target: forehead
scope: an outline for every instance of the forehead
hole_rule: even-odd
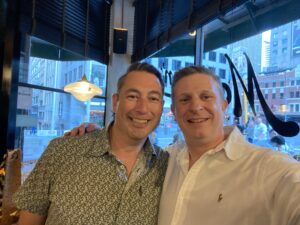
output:
[[[209,75],[202,73],[195,73],[182,78],[178,80],[174,87],[174,91],[178,94],[183,92],[198,91],[206,91],[219,92],[219,90],[218,83]]]
[[[162,87],[160,83],[158,78],[153,74],[145,71],[133,71],[129,73],[128,73],[125,79],[120,91],[125,91],[129,89],[133,89],[143,91],[157,91],[160,93],[162,93]]]

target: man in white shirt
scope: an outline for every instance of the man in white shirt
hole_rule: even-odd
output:
[[[160,206],[159,225],[196,225],[200,224],[207,225],[300,225],[300,164],[285,155],[246,142],[243,136],[236,127],[223,127],[224,112],[227,106],[226,100],[224,98],[221,84],[217,77],[205,68],[192,66],[182,69],[175,73],[172,88],[172,110],[177,121],[184,134],[186,144],[183,149],[175,145],[168,148],[170,154],[169,163],[163,189]]]
[[[300,164],[287,156],[269,149],[250,144],[245,139],[236,127],[223,127],[224,112],[227,106],[220,81],[213,73],[202,67],[191,66],[180,70],[175,73],[172,85],[172,111],[184,135],[186,143],[184,147],[176,144],[167,148],[170,154],[169,163],[162,193],[159,212],[159,225],[294,225],[300,225]],[[85,132],[82,126],[73,130],[73,134]]]

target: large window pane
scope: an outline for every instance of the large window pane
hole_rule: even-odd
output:
[[[182,68],[186,66],[194,65],[194,46],[190,46],[191,40],[193,44],[193,37],[187,36],[183,38],[172,44],[165,49],[150,58],[145,59],[145,61],[151,64],[160,70],[164,78],[165,82],[165,91],[166,95],[171,94],[171,88],[170,84],[169,75],[172,77],[175,71]],[[164,95],[164,105],[163,114],[160,121],[159,125],[151,136],[156,144],[163,148],[175,142],[179,143],[183,141],[183,136],[179,127],[177,123],[174,119],[170,106],[171,106],[171,98]]]
[[[47,146],[50,140],[63,135],[68,130],[84,122],[94,122],[104,127],[106,76],[107,66],[96,61],[85,59],[82,57],[69,52],[67,53],[63,50],[33,38],[32,43],[43,43],[43,45],[37,45],[28,55],[27,63],[22,63],[18,86],[18,94],[16,120],[16,135],[15,146],[21,148],[23,161],[23,171],[26,176],[31,170],[36,162]],[[86,102],[78,101],[75,97],[68,93],[64,93],[63,89],[66,84],[80,80],[85,73],[88,80],[101,88],[104,92],[101,97],[95,97]],[[59,57],[50,54],[45,51],[53,48],[60,52]]]
[[[249,56],[256,74],[261,90],[268,105],[276,116],[284,120],[296,121],[299,125],[300,119],[299,107],[300,97],[297,93],[300,89],[300,80],[297,85],[297,82],[300,78],[300,48],[300,43],[298,43],[300,27],[300,19],[272,29],[267,31],[206,53],[210,57],[205,57],[203,64],[211,69],[226,83],[232,86],[232,80],[228,64],[225,64],[223,56],[225,53],[229,55],[247,86],[247,65],[246,60],[243,54],[245,52]],[[255,96],[255,108],[258,114],[262,116],[263,123],[267,126],[266,138],[260,140],[254,136],[247,123],[248,121],[255,120],[247,99],[242,90],[241,83],[238,83],[240,92],[240,99],[242,103],[243,111],[243,116],[238,120],[233,116],[232,102],[227,111],[228,119],[227,124],[234,124],[239,123],[239,126],[247,138],[256,144],[270,147],[277,149],[279,147],[269,141],[274,135],[278,135],[272,131],[272,127],[268,124],[257,96]],[[286,144],[281,150],[293,156],[300,154],[300,134],[294,137],[284,137]],[[215,58],[220,59],[218,64]]]

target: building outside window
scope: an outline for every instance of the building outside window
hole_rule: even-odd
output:
[[[172,70],[175,71],[181,68],[181,61],[179,60],[174,60],[176,59],[172,60]]]
[[[232,88],[232,77],[226,60],[224,61],[224,55],[227,53],[235,65],[247,88],[247,64],[243,52],[247,53],[253,66],[258,82],[263,90],[263,94],[268,105],[275,116],[281,119],[294,121],[299,124],[300,120],[299,106],[300,96],[299,90],[300,82],[298,78],[300,75],[300,55],[293,52],[292,42],[293,38],[293,26],[300,24],[300,20],[296,23],[292,22],[281,26],[258,34],[239,41],[224,45],[206,52],[204,51],[202,64],[214,72],[220,77],[221,81],[227,84]],[[165,103],[163,115],[159,126],[156,130],[158,139],[158,144],[163,147],[171,143],[174,135],[180,132],[177,123],[173,120],[170,108],[171,100],[165,96]],[[183,66],[188,66],[195,63],[193,54],[186,56],[182,56],[179,48],[178,56],[173,55],[168,57],[165,49],[161,51],[165,53],[160,58],[159,53],[151,58],[151,63],[158,68],[164,57],[168,62],[168,66],[161,72],[165,75],[165,69],[172,74],[177,70]],[[254,118],[254,115],[249,105],[249,102],[242,90],[240,81],[238,81],[239,95],[242,106],[243,114],[239,121],[244,127],[250,118]],[[286,142],[291,148],[290,155],[300,154],[300,135],[293,137],[285,137]],[[259,99],[254,89],[254,106],[257,114],[262,115],[269,130],[272,129],[265,117]],[[233,102],[228,107],[226,114],[228,118],[224,123],[229,125],[233,124]],[[171,88],[167,80],[166,93],[170,94]],[[282,35],[281,29],[292,31]],[[282,43],[286,43],[286,50],[282,51]],[[282,105],[286,105],[286,111],[280,111]],[[204,40],[204,49],[207,44]],[[267,141],[266,146],[271,147]],[[285,53],[283,57],[281,53]]]
[[[84,122],[96,122],[100,126],[104,126],[106,78],[106,74],[107,66],[98,62],[91,60],[87,60],[82,57],[69,52],[68,55],[72,55],[76,60],[66,58],[62,60],[49,59],[35,55],[30,55],[30,49],[27,49],[27,57],[21,58],[21,60],[27,60],[29,63],[21,63],[20,78],[18,86],[18,91],[16,123],[16,147],[22,148],[23,166],[23,173],[28,173],[34,165],[34,163],[40,156],[47,146],[50,140],[63,135],[68,130]],[[83,74],[86,74],[88,80],[96,85],[100,86],[104,93],[101,98],[92,98],[90,101],[84,102],[79,101],[69,94],[63,91],[64,86],[71,82],[74,82],[82,78]],[[30,46],[38,45],[40,40],[32,37]],[[49,44],[47,48],[58,48]]]
[[[227,78],[226,77],[226,70],[224,69],[219,69],[219,77],[223,79]]]
[[[209,52],[209,58],[208,56],[209,60],[210,61],[216,61],[216,52],[212,51],[213,52]]]
[[[226,60],[224,53],[220,53],[219,55],[220,59],[219,57],[219,62],[222,63],[226,64],[227,61]]]
[[[247,88],[247,64],[243,52],[248,55],[253,66],[258,82],[262,88],[269,88],[269,82],[273,89],[271,93],[264,92],[264,97],[269,107],[277,118],[293,121],[300,124],[300,103],[300,79],[297,78],[300,76],[300,52],[292,50],[300,46],[292,42],[298,34],[298,27],[300,24],[300,20],[291,22],[261,33],[227,45],[227,53],[232,60],[241,75]],[[238,81],[238,85],[240,93],[240,98],[242,106],[243,114],[240,119],[240,123],[246,126],[248,119],[255,117],[243,92],[240,81]],[[284,137],[287,143],[291,147],[289,154],[292,156],[300,153],[300,134],[294,137]],[[255,97],[255,105],[256,113],[263,116],[268,129],[272,129],[265,118],[258,98]],[[222,81],[232,86],[231,74],[223,80],[222,76]],[[232,111],[233,107],[229,105],[229,108],[226,113],[231,116],[228,118],[233,119]],[[213,64],[212,62],[202,64],[210,68],[215,66],[217,69],[217,63]],[[209,51],[208,55],[221,51],[222,47]],[[282,105],[288,106],[285,111],[281,111]],[[290,94],[288,99],[284,94],[285,92]],[[230,120],[226,123],[231,124]],[[270,147],[269,143],[265,144]],[[246,110],[247,114],[244,113]]]

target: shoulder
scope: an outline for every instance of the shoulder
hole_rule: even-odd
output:
[[[82,153],[86,151],[90,148],[94,146],[95,143],[99,137],[100,134],[103,133],[103,130],[97,130],[97,131],[90,133],[83,135],[85,136],[66,137],[62,137],[56,138],[51,141],[50,142],[46,150],[46,153],[65,154],[78,154]]]
[[[178,157],[176,156],[181,153],[185,150],[186,150],[186,147],[183,141],[182,143],[178,144],[179,143],[175,144],[172,144],[166,147],[165,150],[165,151],[169,153],[169,157],[172,158]]]
[[[291,175],[292,176],[296,175],[299,183],[300,179],[300,163],[293,158],[286,154],[281,152],[275,151],[271,149],[257,146],[258,147],[253,148],[253,153],[251,154],[257,158],[257,167],[258,165],[260,169],[261,167],[261,172],[263,177],[286,177]]]
[[[153,144],[153,149],[158,159],[162,161],[167,161],[169,156],[169,153],[161,148],[160,146]]]

